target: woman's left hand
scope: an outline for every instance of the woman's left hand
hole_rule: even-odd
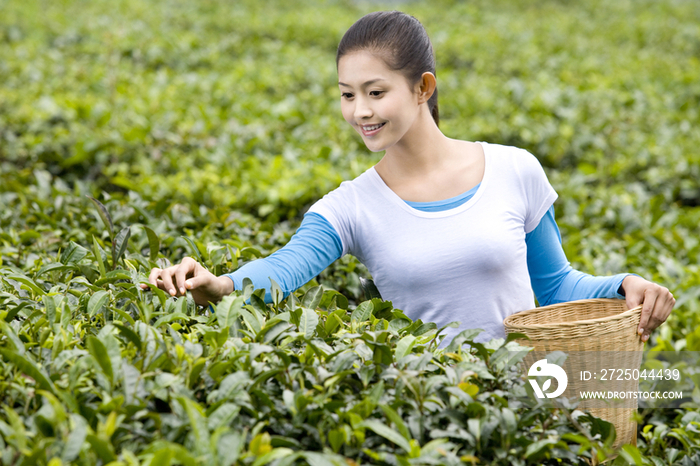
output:
[[[625,292],[626,302],[629,309],[642,305],[640,324],[638,328],[638,334],[642,335],[642,339],[645,343],[649,339],[651,332],[666,320],[674,306],[676,301],[671,292],[666,288],[637,276],[630,275],[625,277],[622,283],[622,287]]]

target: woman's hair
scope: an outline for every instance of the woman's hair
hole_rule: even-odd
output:
[[[414,17],[398,11],[384,11],[367,14],[354,23],[346,32],[340,42],[337,51],[336,66],[344,55],[361,50],[369,50],[380,55],[391,69],[402,72],[411,83],[417,83],[424,72],[432,72],[435,76],[435,58],[431,42],[422,24]],[[438,94],[437,87],[427,103],[435,123],[439,125]]]

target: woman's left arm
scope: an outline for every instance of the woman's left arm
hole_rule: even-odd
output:
[[[668,289],[632,274],[621,274],[603,277],[590,275],[573,269],[568,261],[562,248],[560,233],[555,220],[553,207],[550,207],[535,229],[526,235],[527,253],[527,262],[533,290],[540,304],[545,305],[582,299],[599,298],[624,298],[629,309],[642,304],[642,313],[638,332],[642,337],[643,341],[647,341],[651,332],[667,319],[676,301]]]

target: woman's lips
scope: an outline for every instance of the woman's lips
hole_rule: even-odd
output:
[[[376,134],[384,127],[386,123],[382,123],[371,125],[361,125],[360,128],[362,132],[363,135],[368,137],[372,136]]]

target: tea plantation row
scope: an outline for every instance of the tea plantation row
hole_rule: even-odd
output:
[[[0,389],[0,464],[111,464],[115,465],[206,464],[584,464],[587,458],[613,455],[610,425],[572,410],[522,402],[525,387],[501,340],[467,350],[470,333],[445,350],[437,349],[438,329],[430,323],[412,322],[386,302],[364,299],[359,277],[370,277],[356,259],[344,257],[286,301],[266,306],[250,288],[222,302],[212,314],[188,301],[137,288],[152,266],[178,262],[185,254],[197,257],[218,275],[284,246],[311,202],[376,162],[340,117],[333,52],[343,31],[364,12],[397,6],[336,1],[289,4],[284,2],[76,1],[58,3],[0,0]],[[700,76],[700,13],[691,1],[583,2],[566,6],[556,2],[408,2],[400,6],[423,21],[437,50],[442,130],[451,137],[523,146],[538,155],[561,198],[554,204],[568,258],[578,269],[599,275],[630,270],[669,287],[677,299],[676,310],[647,345],[651,350],[700,351],[699,132]],[[640,412],[638,446],[619,451],[616,463],[692,465],[700,462],[700,390],[682,408]],[[700,368],[681,366],[685,379],[700,382]],[[87,195],[105,204],[104,212]]]

